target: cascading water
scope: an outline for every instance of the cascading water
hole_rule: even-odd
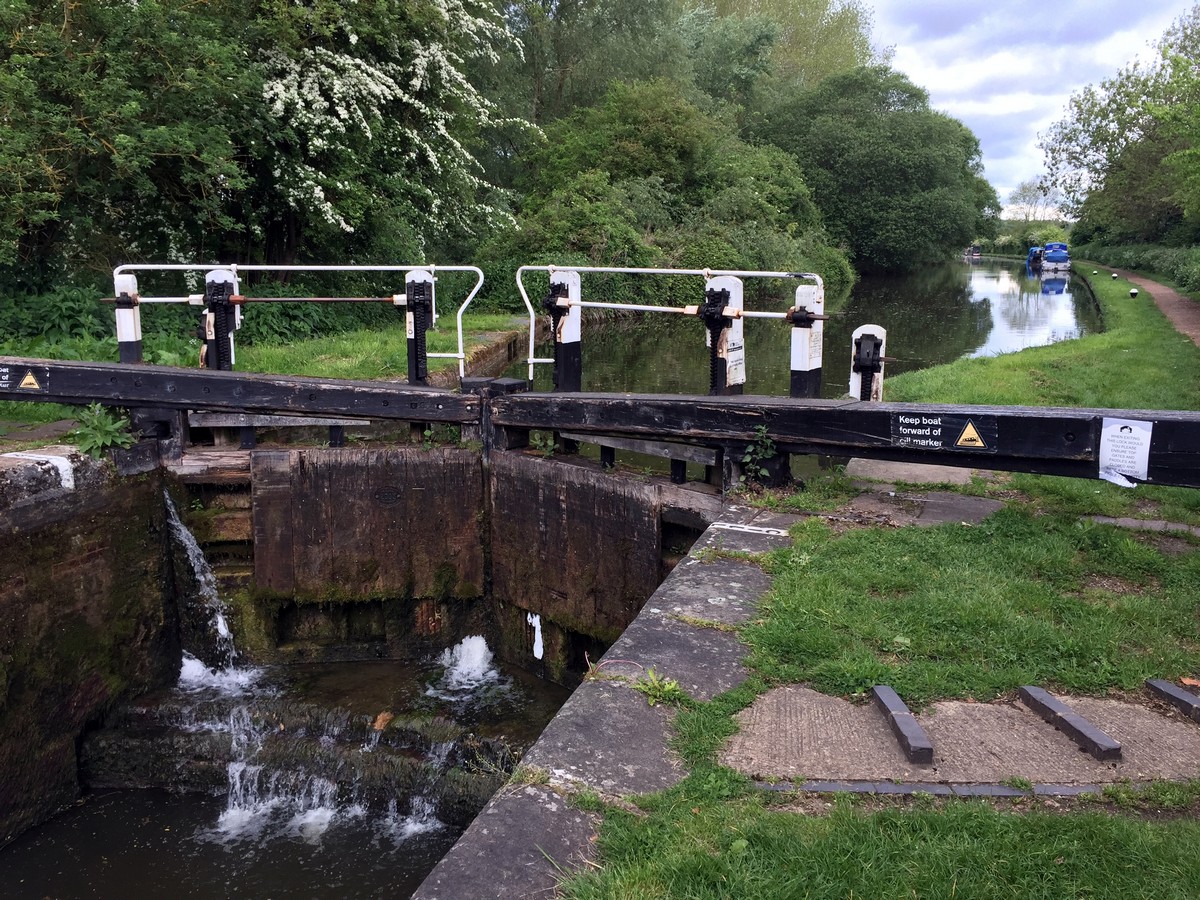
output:
[[[6,847],[4,864],[30,891],[6,897],[107,896],[133,881],[154,895],[177,890],[180,871],[188,872],[188,896],[215,898],[233,895],[326,898],[387,895],[401,897],[410,894],[515,766],[516,760],[566,698],[566,691],[513,668],[500,671],[484,638],[476,635],[424,660],[259,668],[240,666],[227,611],[202,550],[168,498],[165,504],[176,551],[177,582],[192,597],[179,682],[175,689],[114,712],[80,750],[91,788],[104,788],[63,818],[57,837],[23,836],[27,847]]]
[[[215,673],[233,669],[237,654],[228,620],[228,610],[220,599],[214,574],[193,534],[184,524],[170,495],[164,491],[167,520],[176,544],[185,552],[194,586],[194,602],[198,603],[207,614],[212,647],[204,655],[212,659],[213,665],[207,666],[185,646],[181,682],[192,684],[205,678],[199,670],[201,665]]]

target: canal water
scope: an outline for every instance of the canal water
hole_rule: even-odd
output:
[[[1026,277],[1023,263],[987,260],[933,266],[914,274],[861,280],[843,301],[827,298],[824,340],[823,397],[836,398],[848,393],[852,331],[864,324],[875,324],[887,330],[887,376],[952,362],[963,357],[993,356],[1102,331],[1100,316],[1086,291],[1067,277]],[[708,364],[702,323],[696,319],[650,313],[590,323],[583,334],[583,390],[706,394],[708,389]],[[747,394],[784,395],[788,394],[791,328],[777,320],[750,319],[745,322]],[[536,365],[534,390],[552,390],[551,366]],[[785,310],[794,296],[781,287],[775,305],[756,302],[747,308]],[[539,358],[553,357],[553,344],[545,344],[536,351]],[[525,378],[527,367],[515,364],[506,375]],[[589,295],[585,276],[583,299],[601,301],[605,297]]]

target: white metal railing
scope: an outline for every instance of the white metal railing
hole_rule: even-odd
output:
[[[477,295],[484,282],[482,270],[473,266],[407,265],[320,265],[202,264],[123,264],[113,269],[114,285],[120,275],[140,271],[170,271],[189,272],[228,271],[234,276],[236,289],[240,291],[239,272],[407,272],[420,271],[430,273],[434,280],[433,323],[437,322],[436,301],[436,273],[441,272],[464,272],[476,274],[475,283],[456,313],[457,353],[426,353],[427,357],[457,359],[460,377],[465,375],[465,345],[462,318],[465,311]],[[189,294],[178,296],[138,296],[138,303],[188,303],[194,305],[203,305],[205,294]],[[270,299],[304,302],[307,297]]]
[[[527,265],[519,267],[515,276],[518,290],[529,314],[530,326],[528,365],[528,379],[532,381],[535,364],[554,364],[554,358],[535,358],[536,314],[528,296],[522,277],[525,272],[543,271],[552,275],[557,272],[678,276],[698,276],[707,281],[717,277],[796,279],[814,280],[823,288],[823,282],[819,274],[800,272],[777,272],[753,270],[683,269],[656,268],[535,265]],[[599,308],[631,311],[690,315],[698,315],[699,305],[689,305],[681,307],[560,299],[556,302],[562,307]],[[724,310],[728,318],[785,319],[789,312],[752,311],[730,308]]]

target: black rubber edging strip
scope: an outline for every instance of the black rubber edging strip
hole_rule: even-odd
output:
[[[1018,689],[1021,699],[1043,719],[1065,734],[1099,761],[1120,760],[1122,756],[1121,744],[1106,733],[1045,690],[1035,686],[1023,686]]]
[[[871,689],[876,704],[886,716],[889,724],[907,759],[914,764],[933,764],[933,747],[930,739],[925,731],[899,696],[889,685],[876,685]]]

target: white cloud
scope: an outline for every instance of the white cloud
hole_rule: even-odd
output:
[[[930,93],[930,105],[964,122],[980,139],[986,173],[1002,200],[1022,181],[1041,175],[1045,167],[1036,137],[1063,116],[1070,94],[1112,76],[1137,57],[1148,58],[1149,48],[1173,21],[1189,11],[1194,3],[1177,0],[1066,0],[1049,6],[998,0],[982,12],[958,0],[929,0],[918,4],[907,0],[875,0],[874,42],[879,47],[894,47],[892,66]]]

